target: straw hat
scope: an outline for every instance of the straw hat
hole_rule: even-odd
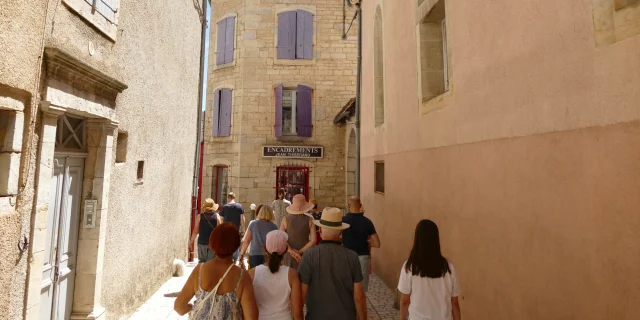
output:
[[[350,227],[350,225],[342,222],[343,215],[341,210],[337,208],[325,208],[322,213],[320,220],[314,220],[313,223],[318,226],[322,228],[326,228],[338,230],[342,230],[346,229]]]
[[[299,194],[294,196],[292,200],[292,204],[286,208],[286,211],[291,214],[303,214],[313,209],[314,205],[310,203],[307,202],[305,196],[301,194]]]
[[[202,205],[203,210],[208,211],[214,211],[218,210],[219,206],[219,205],[215,203],[213,199],[209,198],[208,197]]]

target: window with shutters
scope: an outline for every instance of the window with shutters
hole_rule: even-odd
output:
[[[284,60],[313,60],[314,56],[314,38],[313,21],[314,17],[313,13],[301,9],[288,11],[277,13],[277,45],[276,47],[277,59]]]
[[[232,89],[224,88],[215,90],[212,112],[213,124],[213,128],[212,137],[227,137],[231,135],[232,95]]]
[[[382,13],[379,5],[376,9],[374,23],[374,110],[375,108],[374,118],[376,127],[380,126],[384,123],[385,111],[384,105],[385,101],[384,72],[384,47],[383,40],[382,17]]]
[[[312,120],[312,97],[313,89],[304,85],[300,85],[295,88],[285,88],[282,84],[275,88],[275,98],[276,106],[275,119],[275,133],[276,137],[288,136],[311,137],[313,129]]]
[[[440,0],[432,6],[421,19],[418,26],[419,38],[420,71],[419,75],[421,98],[422,102],[426,102],[449,91],[450,77],[450,69],[448,55],[446,12],[446,0]],[[430,5],[430,2],[424,2],[423,6]]]
[[[597,46],[605,46],[613,44],[620,41],[640,35],[640,0],[592,0],[593,4],[594,34]]]
[[[222,66],[229,66],[234,63],[235,47],[236,16],[230,16],[225,18],[224,18],[217,23],[216,42],[216,65],[219,69]]]
[[[71,10],[79,15],[113,41],[116,41],[118,17],[118,11],[120,3],[120,0],[63,0],[64,4]]]
[[[374,171],[374,175],[375,179],[374,184],[374,189],[376,193],[384,194],[385,190],[385,175],[384,171],[385,169],[384,165],[384,161],[377,161],[379,162],[375,162]]]

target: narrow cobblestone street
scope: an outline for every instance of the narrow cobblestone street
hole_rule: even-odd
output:
[[[174,277],[168,280],[128,319],[133,320],[167,320],[188,319],[187,315],[180,317],[173,309],[173,305],[177,294],[182,288],[184,284],[194,267],[196,263],[189,263],[184,277]],[[393,308],[393,293],[377,276],[372,275],[370,282],[369,292],[367,295],[368,315],[368,319],[373,320],[394,320],[399,319],[399,312]]]

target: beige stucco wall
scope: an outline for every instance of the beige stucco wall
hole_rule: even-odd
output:
[[[118,319],[130,313],[172,274],[171,265],[174,258],[186,259],[193,163],[196,141],[200,36],[201,24],[199,14],[192,2],[174,2],[150,5],[142,2],[121,1],[118,16],[118,32],[115,42],[106,37],[60,1],[52,0],[26,6],[20,1],[2,0],[0,4],[0,47],[5,48],[0,63],[0,97],[10,97],[24,104],[24,138],[21,161],[19,194],[9,201],[2,197],[0,217],[0,292],[0,319],[22,319],[27,301],[26,286],[30,283],[38,285],[40,274],[28,274],[29,253],[19,254],[17,244],[21,234],[29,237],[33,245],[43,245],[37,236],[34,241],[32,218],[43,209],[36,212],[33,201],[36,191],[34,185],[38,172],[36,154],[41,131],[40,92],[43,88],[40,72],[44,47],[60,49],[108,76],[125,82],[129,87],[118,96],[112,116],[119,122],[119,129],[128,132],[128,147],[127,162],[122,164],[108,163],[110,173],[104,184],[108,188],[108,212],[101,212],[106,224],[106,244],[100,248],[101,288],[100,304],[106,308],[108,319]],[[136,181],[137,161],[145,161],[145,173],[142,185]],[[37,310],[37,292],[30,301],[32,310]],[[18,209],[7,210],[6,202]]]
[[[212,10],[211,47],[209,57],[210,68],[205,126],[205,148],[203,188],[203,197],[211,195],[211,166],[230,164],[230,188],[239,195],[239,201],[245,205],[271,203],[275,197],[275,183],[276,167],[287,162],[307,164],[311,169],[310,178],[310,196],[317,199],[320,207],[331,206],[344,207],[345,184],[344,128],[333,125],[333,118],[355,94],[356,40],[357,29],[353,27],[347,40],[342,39],[343,28],[342,17],[343,0],[313,1],[279,1],[239,0],[235,1],[214,2]],[[313,138],[290,137],[277,139],[274,132],[275,118],[274,89],[280,83],[290,88],[302,83],[314,89],[312,110]],[[314,60],[279,61],[276,57],[277,12],[297,9],[306,9],[314,14]],[[231,66],[218,69],[215,63],[216,23],[222,18],[232,14],[237,15],[235,63]],[[233,107],[231,137],[211,138],[213,94],[216,88],[233,88]],[[318,145],[324,147],[324,159],[314,160],[261,158],[263,145]],[[354,11],[348,8],[346,17],[352,17]]]
[[[637,213],[640,207],[635,195],[640,190],[637,146],[640,112],[639,36],[634,36],[606,45],[596,45],[593,2],[533,1],[448,1],[446,9],[451,80],[449,93],[426,103],[419,102],[417,40],[416,28],[418,12],[416,1],[381,0],[385,49],[385,124],[377,130],[373,124],[373,19],[376,1],[365,2],[363,75],[362,146],[362,189],[365,205],[381,236],[383,248],[373,252],[374,268],[391,288],[396,286],[401,265],[409,253],[416,221],[430,217],[440,225],[444,254],[456,264],[463,291],[462,308],[465,319],[578,319],[633,318],[639,312],[637,303],[640,274],[636,254],[639,242]],[[373,193],[373,165],[375,160],[385,160],[385,195]]]

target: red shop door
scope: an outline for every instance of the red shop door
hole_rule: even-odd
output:
[[[308,166],[296,164],[285,164],[277,167],[276,174],[276,179],[275,198],[277,198],[278,190],[285,189],[286,193],[285,198],[289,200],[294,196],[298,194],[303,194],[309,201],[309,175],[310,171]]]

